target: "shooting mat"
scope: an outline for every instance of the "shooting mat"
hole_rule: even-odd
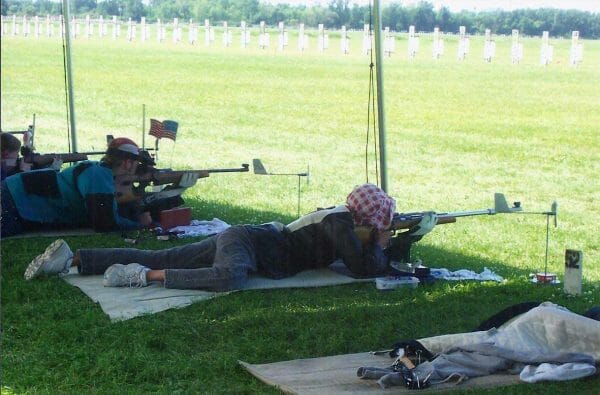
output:
[[[240,365],[260,380],[286,393],[297,394],[382,394],[415,393],[415,390],[410,390],[400,386],[383,389],[377,384],[377,380],[368,380],[360,379],[356,373],[359,367],[367,366],[384,368],[390,366],[393,361],[388,355],[377,356],[367,352],[349,354],[262,364],[250,364],[239,360]],[[451,382],[441,384],[422,390],[418,390],[418,393],[496,387],[520,383],[518,375],[495,374],[470,379],[458,385]]]
[[[421,344],[434,354],[444,353],[455,347],[480,343],[492,343],[502,348],[552,355],[556,353],[584,353],[593,357],[596,361],[600,360],[600,322],[574,313],[550,302],[545,302],[498,327],[483,331],[449,334],[418,339]],[[300,394],[369,394],[416,393],[403,387],[392,387],[384,390],[373,380],[360,379],[357,375],[358,367],[389,367],[394,361],[387,355],[374,355],[368,352],[340,355],[260,364],[253,364],[237,361],[250,373],[262,381],[287,393]],[[518,374],[512,375],[502,373],[470,378],[459,384],[449,382],[436,385],[418,392],[428,392],[454,390],[471,390],[479,388],[489,388],[522,383]]]
[[[68,275],[61,277],[68,283],[79,288],[89,297],[99,305],[112,321],[118,321],[125,320],[146,314],[151,314],[173,308],[181,308],[197,302],[228,294],[228,292],[213,292],[198,290],[187,290],[167,289],[161,284],[155,283],[143,288],[125,288],[105,287],[101,284],[103,276],[99,275],[89,276],[82,276],[77,273],[77,269],[73,267]],[[301,272],[294,276],[278,280],[269,279],[258,275],[251,275],[245,289],[295,288],[314,287],[345,284],[356,282],[375,281],[371,279],[356,279],[331,269],[340,271],[339,266],[346,267],[339,261],[331,265],[332,269],[326,268]]]

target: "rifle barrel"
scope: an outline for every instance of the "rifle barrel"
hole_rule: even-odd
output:
[[[209,169],[203,170],[201,171],[205,171],[209,173],[231,172],[248,172],[249,170],[249,165],[247,164],[241,164],[243,165],[239,168],[234,168],[214,169]]]
[[[106,154],[106,151],[94,151],[90,152],[76,152],[72,154],[92,155],[102,155]]]
[[[436,215],[443,215],[455,217],[477,216],[478,215],[495,215],[496,213],[497,212],[493,209],[481,209],[483,210],[465,211],[456,212],[442,213],[436,213]]]

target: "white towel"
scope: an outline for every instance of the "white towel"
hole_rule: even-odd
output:
[[[444,268],[434,268],[430,269],[430,272],[433,277],[437,279],[452,280],[454,281],[461,280],[495,281],[499,282],[503,281],[503,278],[492,271],[485,267],[483,272],[479,274],[473,271],[464,269],[459,270],[455,271],[450,271]]]
[[[223,221],[214,217],[212,221],[200,220],[192,220],[190,225],[184,226],[177,226],[170,229],[169,228],[169,232],[176,233],[179,238],[189,237],[206,236],[217,234],[221,232],[230,227],[230,225]]]
[[[559,364],[543,363],[538,366],[534,365],[527,365],[520,374],[520,380],[530,383],[535,383],[541,381],[564,381],[576,379],[593,375],[596,371],[595,366],[587,363],[571,363]]]

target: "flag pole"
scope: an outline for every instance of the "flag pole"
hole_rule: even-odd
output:
[[[377,97],[379,140],[380,175],[381,179],[381,187],[384,191],[388,192],[388,184],[386,158],[385,118],[384,103],[383,78],[383,72],[381,40],[381,30],[382,32],[381,18],[382,14],[379,0],[374,0],[374,18],[375,40],[376,68]]]
[[[76,153],[77,149],[76,124],[75,119],[74,98],[71,56],[70,27],[69,4],[69,0],[63,0],[63,19],[65,39],[65,44],[66,48],[65,53],[65,62],[67,83],[68,105],[68,113],[71,135],[71,152]]]

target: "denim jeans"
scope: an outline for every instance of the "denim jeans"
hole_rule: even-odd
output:
[[[165,287],[177,289],[203,289],[215,291],[224,291],[242,288],[245,284],[249,273],[257,271],[256,252],[248,231],[244,226],[233,226],[219,234],[195,243],[162,250],[142,250],[130,248],[116,248],[82,249],[78,251],[81,261],[79,268],[80,274],[102,274],[111,265],[117,263],[125,264],[138,263],[154,270],[165,270]]]

